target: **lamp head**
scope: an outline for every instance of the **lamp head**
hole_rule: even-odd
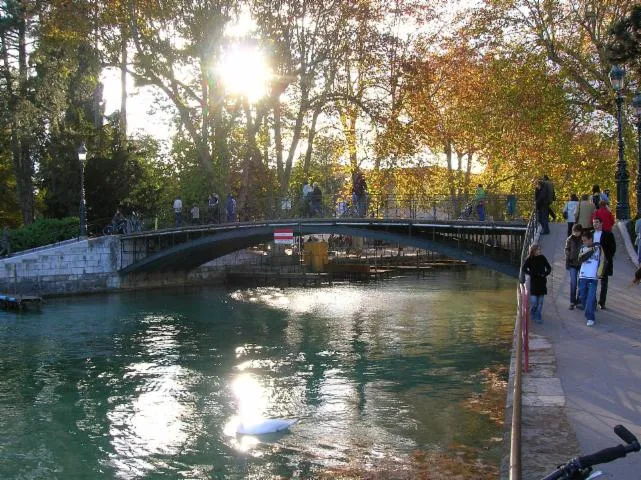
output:
[[[86,161],[87,157],[87,151],[84,141],[80,146],[77,151],[79,161],[83,163],[83,165]]]
[[[613,88],[618,93],[623,87],[624,80],[625,74],[625,70],[618,65],[613,65],[609,73],[610,80]]]
[[[638,118],[641,118],[641,93],[637,93],[634,97],[632,101],[632,104],[636,114]]]

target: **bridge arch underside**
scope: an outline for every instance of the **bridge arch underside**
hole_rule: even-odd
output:
[[[447,231],[439,232],[433,228],[423,228],[405,225],[396,226],[360,226],[333,224],[300,224],[293,227],[295,235],[324,234],[349,235],[355,237],[364,237],[385,242],[418,248],[436,252],[455,259],[461,260],[515,277],[518,276],[521,247],[524,233],[517,229],[503,231],[485,227],[457,231],[455,227]],[[276,226],[272,225],[242,229],[236,228],[204,234],[201,238],[191,239],[154,253],[134,262],[119,271],[121,275],[167,271],[189,271],[209,261],[243,249],[273,241],[273,233]]]

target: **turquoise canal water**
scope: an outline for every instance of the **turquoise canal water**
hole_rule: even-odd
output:
[[[496,273],[473,269],[462,272],[440,272],[423,279],[395,279],[370,285],[339,285],[318,289],[233,289],[212,288],[134,292],[47,300],[40,313],[0,312],[0,479],[275,478],[433,478],[425,473],[469,464],[479,479],[485,463],[494,475],[499,461],[501,427],[482,406],[488,387],[488,373],[507,366],[515,306],[514,280]],[[301,418],[288,432],[258,438],[233,434],[235,421],[259,416]],[[495,403],[505,401],[500,392]]]

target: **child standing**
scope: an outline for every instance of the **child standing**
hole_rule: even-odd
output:
[[[574,309],[577,303],[577,287],[578,273],[580,265],[579,260],[579,252],[582,246],[581,236],[582,234],[582,228],[581,224],[575,223],[572,227],[571,235],[566,239],[565,248],[566,270],[567,268],[570,278],[570,310]]]
[[[579,273],[579,294],[580,304],[579,308],[585,310],[585,317],[587,321],[587,326],[593,326],[595,322],[596,298],[596,294],[598,279],[602,274],[605,258],[600,245],[594,243],[593,238],[593,233],[590,229],[582,232],[582,241],[583,245],[579,253],[580,270]]]
[[[551,267],[545,256],[541,253],[541,249],[539,245],[535,244],[530,247],[528,256],[523,266],[523,272],[530,276],[530,310],[533,321],[537,323],[542,323],[542,309],[545,295],[547,294],[547,277],[551,272]]]

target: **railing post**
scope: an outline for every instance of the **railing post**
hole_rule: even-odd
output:
[[[518,286],[518,306],[515,337],[516,347],[514,366],[514,378],[512,412],[510,442],[510,465],[509,476],[510,480],[521,480],[521,419],[522,415],[521,408],[521,395],[522,367],[521,363],[523,339],[522,334],[523,300],[523,292],[522,285]]]
[[[517,289],[517,319],[515,329],[516,348],[514,366],[514,380],[512,402],[512,413],[510,437],[510,459],[509,480],[521,480],[521,438],[522,404],[521,400],[522,392],[522,370],[529,371],[529,293],[525,284],[521,283],[523,272],[519,273],[519,283]],[[533,237],[536,226],[536,217],[534,211],[530,218],[525,236],[523,240],[520,265],[523,265],[529,242]]]

